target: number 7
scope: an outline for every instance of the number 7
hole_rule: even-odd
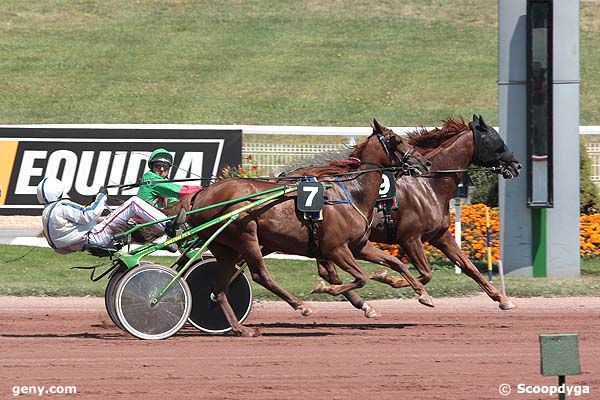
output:
[[[311,193],[307,196],[305,206],[308,207],[312,207],[312,204],[315,197],[319,190],[319,187],[315,186],[304,186],[302,189],[303,192],[309,192]]]

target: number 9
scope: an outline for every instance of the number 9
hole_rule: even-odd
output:
[[[382,182],[380,186],[379,195],[384,195],[388,193],[390,189],[390,180],[387,174],[383,174],[382,177]]]

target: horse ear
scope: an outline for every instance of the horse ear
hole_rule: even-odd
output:
[[[383,128],[383,127],[375,117],[371,126],[372,126],[374,131],[377,132],[382,132]]]
[[[474,113],[472,117],[472,119],[473,117],[472,122],[477,122],[478,119],[476,115]]]
[[[486,126],[486,124],[481,115],[479,115],[479,121],[482,126]]]

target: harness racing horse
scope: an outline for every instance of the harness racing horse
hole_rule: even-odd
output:
[[[424,251],[423,242],[428,242],[440,250],[468,276],[472,278],[486,293],[492,299],[498,302],[501,309],[506,310],[514,308],[514,304],[482,276],[472,262],[462,251],[449,231],[450,221],[449,203],[470,164],[490,168],[508,180],[518,176],[521,165],[494,128],[487,125],[481,116],[474,116],[472,121],[467,125],[463,120],[447,119],[441,128],[430,130],[421,129],[409,134],[409,143],[432,162],[432,172],[429,176],[417,177],[403,176],[396,180],[397,209],[391,212],[394,223],[391,241],[383,216],[378,213],[373,222],[370,238],[372,242],[399,244],[411,262],[420,273],[419,279],[424,285],[431,280],[432,272]],[[405,279],[388,275],[387,270],[379,270],[371,275],[371,279],[388,284],[396,288],[410,286]],[[319,274],[326,280],[335,282],[339,279],[333,266],[326,261],[319,264]],[[354,292],[346,292],[345,296],[357,309],[364,301]]]
[[[369,277],[354,259],[365,247],[384,168],[409,166],[417,173],[427,172],[430,163],[416,152],[400,137],[374,120],[372,134],[362,143],[356,146],[352,155],[361,158],[363,164],[356,171],[355,179],[348,180],[343,187],[338,183],[333,183],[332,187],[325,189],[325,196],[329,199],[349,198],[352,202],[323,207],[323,220],[316,238],[318,257],[329,260],[350,274],[355,279],[351,282],[328,286],[323,292],[335,295],[364,286]],[[284,253],[311,256],[310,227],[303,214],[296,209],[296,193],[289,193],[262,205],[241,212],[238,218],[223,230],[208,246],[220,265],[213,292],[235,334],[251,337],[259,333],[255,330],[250,330],[238,322],[227,298],[227,289],[230,279],[236,270],[235,265],[241,257],[245,260],[254,280],[281,298],[304,315],[308,315],[311,311],[304,303],[276,284],[271,278],[264,265],[260,245],[271,251],[279,251]],[[227,201],[281,186],[280,182],[252,179],[235,178],[218,182],[206,188],[194,198],[193,209]],[[412,277],[404,265],[396,258],[377,250],[373,257],[377,256],[380,264],[389,266],[401,274],[424,298],[429,296],[420,282]],[[227,212],[240,208],[249,202],[245,201],[189,215],[188,223],[197,226]],[[208,229],[199,233],[204,237],[211,235],[216,229]],[[348,169],[337,168],[335,172],[344,172]]]

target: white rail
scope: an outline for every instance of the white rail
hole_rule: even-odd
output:
[[[353,144],[357,137],[369,135],[372,129],[367,126],[359,127],[286,126],[246,125],[191,125],[169,124],[84,124],[80,125],[48,124],[46,125],[0,125],[0,127],[34,127],[38,128],[51,127],[57,127],[88,129],[100,128],[107,129],[181,129],[240,130],[246,135],[334,136],[347,138],[347,144]],[[242,151],[243,160],[242,167],[251,168],[253,164],[259,167],[261,174],[273,175],[280,172],[288,166],[304,159],[311,158],[316,154],[331,151],[344,149],[344,143],[304,144],[273,144],[266,137],[264,141],[255,142],[244,144]],[[587,152],[592,160],[592,179],[600,188],[600,126],[580,126],[579,133],[591,139],[586,145]],[[415,127],[391,127],[397,134],[405,134],[415,129]],[[593,136],[598,136],[598,143],[594,142]],[[248,161],[248,156],[252,156],[252,162]]]
[[[266,137],[264,141],[245,143],[242,150],[243,159],[242,167],[246,169],[250,168],[254,165],[259,167],[260,173],[266,175],[275,175],[291,166],[304,160],[314,158],[315,154],[332,151],[345,149],[345,143],[304,144],[277,144],[269,143],[270,138]],[[265,135],[341,136],[347,138],[347,144],[353,144],[357,137],[369,135],[372,130],[368,127],[326,127],[304,126],[266,126],[244,125],[233,125],[229,126],[220,126],[222,129],[242,129],[244,134]],[[586,150],[592,161],[592,179],[600,188],[600,126],[581,126],[579,133],[590,139],[596,134],[598,138],[598,143],[591,142],[586,144]],[[396,133],[405,134],[416,129],[413,127],[391,127]],[[211,129],[215,129],[219,126],[211,126]]]

